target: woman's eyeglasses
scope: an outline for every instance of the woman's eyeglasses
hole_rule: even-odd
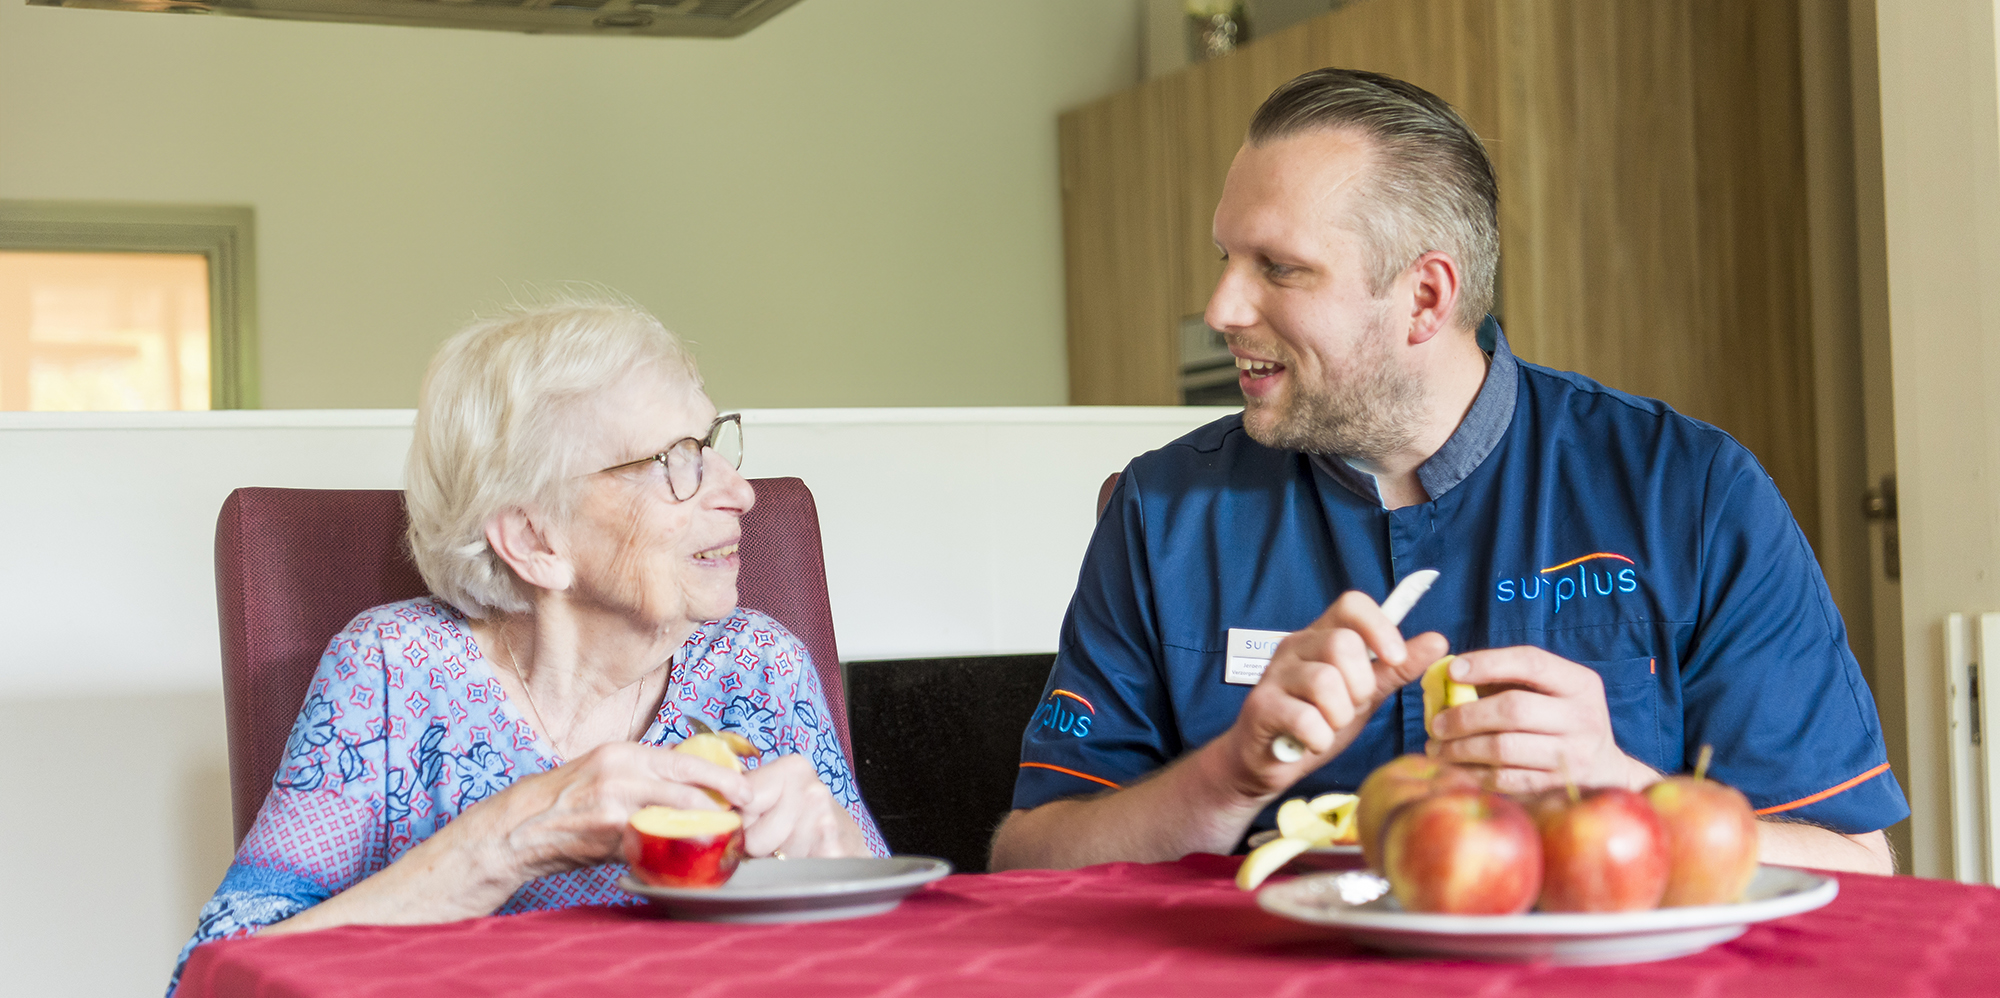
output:
[[[697,493],[703,481],[704,452],[712,450],[732,468],[740,469],[744,451],[740,413],[729,413],[716,417],[704,438],[689,437],[680,439],[665,450],[647,457],[601,469],[600,474],[657,462],[663,466],[671,494],[676,502],[686,501]]]

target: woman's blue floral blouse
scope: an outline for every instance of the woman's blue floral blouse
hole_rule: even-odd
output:
[[[505,694],[457,609],[426,597],[377,607],[358,615],[324,652],[266,800],[180,958],[203,942],[254,932],[257,927],[284,920],[383,869],[470,806],[528,776],[562,764]],[[666,698],[641,742],[672,745],[691,734],[686,715],[743,735],[765,754],[801,754],[812,760],[820,778],[860,825],[874,854],[888,855],[879,830],[858,794],[808,651],[797,638],[759,611],[741,609],[698,628],[673,658]],[[641,902],[615,886],[623,866],[611,864],[542,877],[521,886],[499,914],[582,905],[621,905]]]

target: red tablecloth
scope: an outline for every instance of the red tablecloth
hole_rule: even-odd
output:
[[[851,921],[763,926],[668,922],[641,909],[576,909],[419,927],[352,927],[301,935],[220,942],[197,949],[184,970],[183,997],[234,996],[689,995],[719,998],[960,995],[1027,996],[1395,996],[1530,995],[1803,998],[1807,996],[2000,995],[2000,890],[1933,880],[1842,875],[1840,897],[1825,909],[1752,927],[1743,937],[1693,956],[1658,963],[1597,968],[1503,965],[1393,958],[1360,951],[1318,929],[1264,914],[1230,882],[1236,860],[1201,855],[1173,864],[1114,864],[1083,870],[952,877],[928,887],[889,914]]]

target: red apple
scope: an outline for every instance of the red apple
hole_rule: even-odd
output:
[[[624,845],[628,866],[639,880],[655,886],[683,888],[718,887],[731,877],[744,856],[742,815],[734,811],[684,810],[651,805],[635,813],[629,821],[630,832]]]
[[[1534,802],[1545,864],[1539,910],[1554,912],[1607,912],[1645,910],[1658,907],[1667,885],[1669,868],[1666,831],[1644,796],[1621,787],[1587,789],[1574,794],[1554,791]]]
[[[1732,787],[1697,776],[1677,776],[1661,780],[1648,787],[1644,795],[1660,819],[1666,835],[1669,871],[1662,907],[1734,903],[1741,899],[1758,867],[1759,823],[1747,798]]]
[[[1396,899],[1406,911],[1451,914],[1514,914],[1526,911],[1535,900],[1542,881],[1542,854],[1534,823],[1520,803],[1501,795],[1478,790],[1450,790],[1406,802],[1394,811],[1382,833],[1384,869]]]
[[[1380,834],[1390,814],[1405,802],[1446,790],[1479,789],[1479,781],[1471,771],[1419,754],[1411,754],[1395,758],[1374,770],[1359,787],[1356,816],[1357,836],[1368,866],[1378,871],[1383,870],[1383,853],[1380,841]]]

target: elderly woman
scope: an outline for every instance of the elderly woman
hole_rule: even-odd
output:
[[[626,304],[583,304],[525,309],[469,327],[443,346],[426,377],[406,471],[410,549],[433,596],[366,610],[332,640],[322,658],[267,799],[188,945],[241,934],[297,932],[347,924],[421,923],[585,904],[635,903],[615,885],[624,825],[645,805],[712,809],[711,789],[742,812],[749,856],[886,855],[884,844],[857,792],[806,647],[769,617],[736,606],[740,520],[755,498],[739,467],[741,422],[717,414],[684,347],[652,317]],[[763,753],[746,775],[670,750],[698,721],[743,735]]]

